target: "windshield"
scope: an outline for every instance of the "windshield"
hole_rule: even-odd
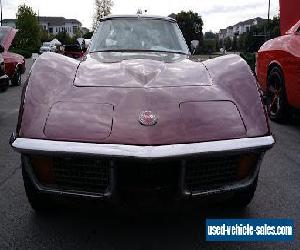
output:
[[[179,28],[176,23],[158,19],[149,19],[137,18],[127,19],[123,18],[121,19],[114,19],[101,22],[92,40],[90,52],[109,51],[153,51],[170,52],[188,54],[189,51],[184,39]]]
[[[52,46],[51,45],[51,43],[49,42],[45,42],[44,41],[43,46],[48,47]]]

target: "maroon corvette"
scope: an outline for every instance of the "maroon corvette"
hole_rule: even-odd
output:
[[[103,19],[94,35],[88,53],[82,62],[55,53],[46,53],[40,56],[34,65],[23,92],[17,129],[10,141],[12,147],[22,155],[22,165],[25,188],[30,203],[36,211],[50,208],[56,196],[71,196],[97,198],[105,200],[144,200],[153,197],[171,201],[226,197],[226,201],[238,207],[246,206],[251,200],[255,192],[259,170],[259,166],[264,154],[274,143],[255,79],[245,61],[235,55],[231,55],[203,62],[196,62],[189,59],[190,53],[176,22],[172,18],[133,16],[111,16]]]

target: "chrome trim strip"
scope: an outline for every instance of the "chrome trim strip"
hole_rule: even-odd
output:
[[[266,137],[248,138],[236,139],[188,144],[179,144],[156,146],[140,146],[116,144],[98,144],[74,142],[57,141],[22,138],[17,138],[13,141],[12,146],[15,150],[21,153],[36,153],[67,154],[79,154],[104,156],[125,157],[148,158],[158,158],[175,157],[188,155],[201,154],[235,151],[260,149],[264,151],[272,147],[275,142],[273,136],[264,136]]]
[[[5,80],[9,80],[8,76],[5,74],[1,76],[0,77],[0,81]]]

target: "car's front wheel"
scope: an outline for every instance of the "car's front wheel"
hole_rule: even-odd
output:
[[[9,83],[8,79],[6,80],[4,80],[6,81],[2,83],[0,87],[0,92],[5,92],[8,88],[9,87]]]
[[[6,86],[1,86],[0,88],[0,92],[4,92],[8,89],[8,85],[4,85]]]
[[[22,168],[22,172],[24,184],[26,195],[31,206],[37,213],[41,213],[53,211],[55,207],[52,199],[49,195],[41,193],[40,191],[36,189],[29,176],[27,172],[24,168],[24,165]]]
[[[288,105],[286,95],[285,87],[284,76],[281,69],[279,67],[275,66],[270,71],[268,75],[267,96],[267,103],[270,119],[277,122],[283,122],[287,119]]]
[[[22,81],[22,76],[21,71],[19,68],[15,73],[12,79],[11,80],[12,85],[15,86],[20,86]]]

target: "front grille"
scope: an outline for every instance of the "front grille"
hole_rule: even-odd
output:
[[[59,189],[66,190],[80,191],[98,193],[104,193],[108,190],[110,176],[109,167],[109,161],[105,159],[90,158],[82,157],[78,158],[70,157],[60,157],[53,159],[53,172],[55,184]]]
[[[185,184],[188,191],[192,192],[200,192],[207,191],[213,189],[217,189],[227,184],[231,184],[232,182],[237,181],[237,175],[240,156],[227,156],[225,157],[218,157],[210,158],[212,157],[204,158],[199,158],[189,159],[186,161],[185,178]]]
[[[240,155],[226,155],[228,156],[212,157],[178,158],[162,160],[140,160],[127,158],[111,159],[101,158],[65,156],[52,158],[49,164],[43,166],[50,166],[48,171],[37,171],[36,175],[44,177],[50,186],[63,191],[72,191],[104,194],[110,191],[119,193],[125,197],[146,197],[145,194],[152,196],[161,195],[170,197],[179,193],[182,188],[193,193],[203,192],[224,187],[238,181],[239,165],[240,159]],[[35,166],[36,171],[43,163],[43,157],[40,161],[36,161]],[[113,170],[114,175],[110,176]],[[44,178],[39,178],[41,182]],[[110,162],[112,162],[112,169]]]

